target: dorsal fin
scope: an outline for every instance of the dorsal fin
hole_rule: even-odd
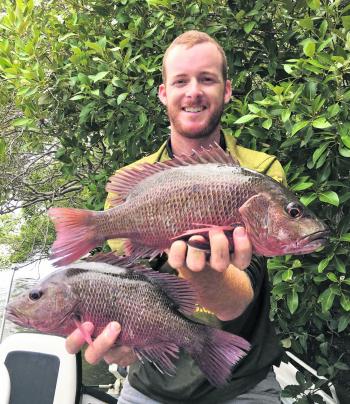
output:
[[[233,158],[229,153],[225,151],[216,143],[206,148],[203,147],[198,151],[193,150],[192,155],[182,155],[164,162],[157,162],[153,164],[149,163],[144,163],[131,168],[127,168],[116,174],[110,177],[106,187],[106,191],[117,194],[117,197],[111,199],[111,208],[121,203],[123,203],[130,192],[136,185],[144,179],[158,172],[164,171],[174,167],[213,163],[235,166],[239,165],[238,161]]]
[[[190,282],[184,279],[171,274],[158,272],[140,264],[131,263],[128,257],[124,257],[118,256],[111,252],[109,253],[99,253],[91,257],[84,259],[84,261],[93,262],[102,262],[113,266],[113,265],[125,268],[130,271],[144,275],[147,279],[161,288],[164,292],[173,302],[177,310],[187,316],[194,313],[196,306],[196,294]]]

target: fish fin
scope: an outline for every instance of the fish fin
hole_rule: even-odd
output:
[[[77,319],[75,318],[73,319],[76,326],[80,331],[82,334],[86,342],[90,345],[92,345],[93,342],[90,334],[82,327],[81,322]]]
[[[127,257],[128,256],[131,261],[135,261],[138,259],[143,258],[147,258],[150,260],[154,259],[157,256],[163,253],[163,249],[157,249],[139,244],[128,239],[124,242],[124,246],[125,252]]]
[[[57,234],[56,239],[52,246],[50,258],[53,262],[53,266],[60,266],[69,264],[83,256],[104,241],[101,237],[98,237],[98,233],[94,219],[98,213],[93,211],[81,209],[67,208],[50,208],[48,212],[49,217],[54,223]]]
[[[246,354],[246,353],[250,348],[250,343],[241,337],[222,330],[205,326],[201,326],[203,331],[207,336],[203,345],[202,346],[194,345],[187,349],[211,384],[215,386],[221,386],[228,382],[231,374],[232,367],[238,363]]]
[[[90,256],[89,256],[83,259],[84,261],[89,262],[97,262],[104,263],[112,265],[116,265],[120,266],[124,268],[127,268],[133,265],[135,266],[136,265],[130,257],[117,255],[115,252],[100,252]],[[140,265],[140,268],[144,268],[144,266]]]
[[[174,303],[175,309],[187,316],[193,314],[196,308],[196,303],[197,299],[196,294],[190,282],[182,278],[166,273],[162,273],[140,264],[135,264],[127,257],[116,256],[113,252],[108,253],[99,253],[92,257],[88,257],[85,261],[94,262],[103,262],[112,265],[117,265],[125,268],[132,272],[141,274],[147,278],[151,282],[161,288],[168,297]]]
[[[139,348],[134,348],[135,352],[140,359],[145,359],[150,362],[152,362],[161,373],[164,373],[170,376],[174,376],[176,373],[176,367],[172,360],[178,359],[179,348],[177,345],[167,342],[169,343],[162,343],[155,345]]]
[[[186,316],[192,315],[196,309],[197,295],[190,282],[184,279],[171,274],[158,272],[147,268],[147,271],[142,271],[145,276],[151,281],[152,281],[158,285],[174,304],[174,308]],[[137,269],[137,273],[141,271]]]
[[[185,155],[177,156],[170,160],[162,162],[157,162],[153,164],[145,163],[129,168],[124,169],[109,178],[109,181],[106,186],[106,191],[110,193],[114,193],[119,196],[110,199],[111,207],[113,207],[125,201],[131,190],[135,188],[136,185],[146,178],[158,172],[164,171],[176,167],[212,163],[216,163],[222,165],[228,165],[235,166],[239,165],[238,160],[235,160],[230,154],[225,151],[216,143],[215,143],[206,149],[202,148],[198,151],[193,151],[191,155]]]

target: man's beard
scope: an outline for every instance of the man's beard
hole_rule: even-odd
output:
[[[168,110],[169,119],[172,125],[178,134],[184,137],[195,139],[200,139],[209,137],[213,133],[220,123],[221,117],[223,113],[224,107],[224,103],[222,103],[220,107],[218,107],[210,117],[208,124],[203,128],[199,131],[194,132],[185,130],[182,128],[181,119],[176,118],[178,117],[173,118],[171,112]]]

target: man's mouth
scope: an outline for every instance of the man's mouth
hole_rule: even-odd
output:
[[[201,112],[207,108],[204,106],[197,106],[195,107],[185,107],[182,109],[186,112],[193,113],[197,113]]]

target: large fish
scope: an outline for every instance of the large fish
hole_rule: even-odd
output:
[[[51,258],[55,260],[55,265],[66,265],[81,257],[106,240],[116,238],[127,238],[126,253],[134,258],[153,257],[170,247],[171,243],[177,239],[187,239],[193,234],[207,235],[209,228],[218,227],[229,233],[238,225],[244,226],[252,243],[255,254],[267,256],[310,253],[325,244],[328,233],[327,227],[308,209],[301,204],[293,193],[273,179],[263,174],[241,167],[225,152],[219,146],[215,145],[206,150],[195,152],[190,156],[183,156],[169,161],[152,164],[144,164],[121,172],[111,178],[106,190],[119,195],[112,200],[113,208],[103,212],[66,208],[51,208],[48,213],[56,226],[57,238],[53,245]]]
[[[14,299],[6,308],[7,318],[17,324],[44,332],[65,336],[72,332],[82,321],[91,321],[95,326],[93,337],[97,336],[110,321],[115,320],[121,324],[121,332],[117,341],[118,345],[126,345],[133,348],[141,360],[148,360],[154,363],[158,369],[170,375],[174,375],[176,368],[174,362],[181,347],[191,355],[208,379],[214,385],[222,385],[228,380],[232,368],[250,347],[249,343],[239,336],[189,320],[185,315],[191,315],[195,308],[195,294],[188,281],[169,274],[164,274],[141,266],[125,267],[125,260],[112,254],[112,253],[98,255],[85,261],[57,270],[42,280],[29,291]]]

